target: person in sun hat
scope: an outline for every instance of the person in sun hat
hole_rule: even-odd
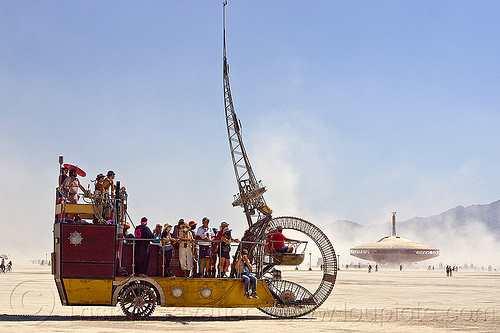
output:
[[[219,278],[220,277],[221,271],[221,267],[222,261],[220,257],[221,253],[221,244],[222,230],[226,227],[228,226],[227,222],[221,222],[221,226],[220,224],[219,230],[213,229],[216,235],[212,244],[211,249],[211,262],[210,268],[211,276],[214,277],[217,273]],[[218,259],[219,257],[219,263],[217,263]]]
[[[194,239],[190,230],[188,222],[181,225],[181,229],[179,232],[178,240],[179,246],[179,262],[182,269],[184,273],[184,277],[189,277],[192,269],[193,264],[192,255],[192,248],[194,241]]]
[[[193,253],[192,257],[193,259],[193,265],[192,274],[193,278],[198,276],[199,264],[199,245],[196,241],[193,245],[192,249]],[[196,228],[197,224],[195,221],[191,220],[189,223],[190,228],[190,232],[192,233],[194,239],[196,239]]]
[[[115,186],[114,182],[115,176],[115,172],[111,170],[110,169],[107,173],[107,176],[104,181],[103,187],[106,192],[113,197],[115,194]]]
[[[220,252],[219,250],[220,258],[220,263],[218,268],[220,277],[225,278],[230,265],[230,255],[231,247],[230,243],[233,241],[239,243],[239,239],[233,239],[231,235],[231,229],[229,229],[229,224],[226,222],[222,222],[221,225],[222,230],[220,232],[221,236],[220,237]]]
[[[165,276],[169,277],[173,275],[172,274],[170,268],[170,262],[173,255],[174,249],[173,244],[177,241],[172,237],[171,233],[172,227],[169,223],[165,223],[163,227],[163,231],[161,235],[161,240],[162,238],[163,245],[161,249],[164,253],[165,263],[164,268],[165,266]]]
[[[81,184],[78,178],[77,177],[77,172],[76,168],[72,168],[69,172],[69,177],[67,177],[63,184],[63,187],[68,189],[68,199],[69,203],[77,204],[78,200],[79,200],[78,189],[81,189],[84,193],[88,192],[86,190]]]
[[[96,177],[95,185],[94,190],[96,192],[100,192],[101,196],[104,192],[104,187],[103,189],[105,177],[104,176],[102,173],[99,173]]]

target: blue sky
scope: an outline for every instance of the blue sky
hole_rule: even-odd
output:
[[[499,59],[500,5],[493,1],[314,1],[229,1],[227,9],[227,40],[231,85],[236,111],[242,121],[245,144],[257,176],[268,188],[265,198],[277,215],[297,215],[323,227],[340,218],[364,224],[387,222],[395,210],[400,220],[437,214],[455,206],[498,201],[500,162],[498,126],[500,122],[500,68]],[[180,218],[199,220],[207,214],[216,224],[225,219],[240,233],[247,226],[241,210],[230,205],[236,188],[226,136],[222,84],[222,1],[106,2],[8,1],[0,3],[0,183],[0,239],[14,252],[29,242],[35,251],[50,251],[54,195],[58,170],[58,155],[65,155],[65,162],[78,164],[90,175],[81,180],[85,187],[96,174],[112,169],[129,192],[130,214],[135,221],[145,214],[152,223],[174,222]],[[15,236],[23,236],[23,240],[11,241]]]

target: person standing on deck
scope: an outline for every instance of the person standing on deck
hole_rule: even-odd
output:
[[[115,194],[115,186],[114,182],[115,176],[115,172],[111,170],[109,170],[107,174],[107,176],[104,181],[103,187],[106,192],[111,196],[113,197]]]
[[[147,218],[143,217],[141,220],[141,225],[137,226],[135,233],[135,237],[141,239],[149,239],[147,240],[139,240],[135,242],[135,274],[139,276],[145,276],[148,268],[149,263],[149,259],[150,239],[154,238],[151,231],[147,225]]]
[[[200,263],[200,277],[208,277],[209,269],[210,268],[211,250],[212,241],[215,235],[212,229],[208,227],[210,219],[205,216],[202,220],[202,226],[197,229],[196,239],[199,240],[200,252],[199,251]]]
[[[184,223],[181,227],[181,229],[179,232],[178,243],[179,241],[179,260],[181,268],[184,273],[184,277],[189,277],[192,269],[193,264],[192,253],[192,248],[194,241],[193,237],[188,224]]]
[[[79,201],[78,189],[80,189],[85,193],[86,193],[86,189],[82,186],[78,178],[77,177],[77,170],[74,168],[69,171],[69,177],[64,181],[63,186],[63,187],[68,189],[68,199],[69,203],[75,204]]]
[[[193,263],[192,276],[194,277],[198,277],[199,255],[199,243],[195,242],[192,249],[193,251],[193,256],[192,254],[193,259]],[[196,239],[196,229],[197,223],[194,221],[189,221],[190,231],[193,237],[193,239]]]

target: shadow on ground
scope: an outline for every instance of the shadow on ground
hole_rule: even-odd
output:
[[[54,322],[75,321],[131,321],[127,317],[118,315],[114,316],[89,316],[67,315],[69,316],[59,315],[44,316],[34,315],[22,315],[0,314],[0,322],[41,322],[50,321]],[[168,315],[164,316],[152,316],[144,320],[146,321],[161,322],[177,322],[181,323],[192,322],[206,322],[229,321],[257,321],[266,320],[282,320],[282,318],[277,318],[266,316],[258,316],[254,315],[246,316],[179,316]],[[293,320],[310,319],[308,318],[297,318]]]

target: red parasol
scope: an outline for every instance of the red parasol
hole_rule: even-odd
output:
[[[4,254],[0,254],[0,258],[7,259],[8,259],[8,256]]]
[[[77,166],[70,164],[65,164],[62,166],[67,167],[70,171],[73,168],[75,168],[77,172],[78,175],[82,177],[84,177],[86,176],[86,172],[82,170],[82,169]]]

